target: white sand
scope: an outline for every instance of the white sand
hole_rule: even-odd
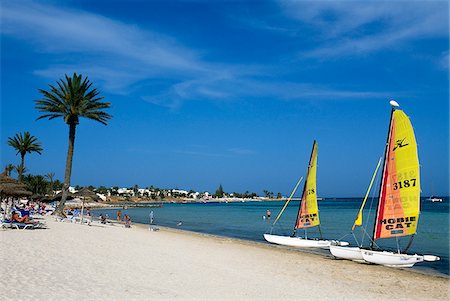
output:
[[[54,222],[52,218],[47,218],[48,230],[0,230],[1,282],[1,300],[222,300],[449,300],[449,279],[378,266],[329,259],[318,256],[266,245],[164,229],[155,233],[142,227],[126,229],[118,225],[114,226],[95,224],[91,226],[59,222]]]

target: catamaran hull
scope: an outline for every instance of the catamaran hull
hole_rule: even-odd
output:
[[[394,253],[395,252],[382,251],[362,250],[361,253],[365,261],[372,263],[386,266],[391,267],[401,267],[399,268],[407,267],[411,267],[415,264],[424,261],[424,256],[415,254],[413,255]]]
[[[330,247],[330,251],[333,256],[337,258],[355,261],[358,262],[365,262],[365,261],[362,255],[361,249],[358,247],[351,247],[339,246],[331,245]]]
[[[348,242],[342,242],[330,240],[315,240],[298,237],[281,236],[269,234],[264,234],[264,237],[268,242],[276,244],[294,247],[301,248],[318,248],[329,249],[330,245],[334,244],[341,245],[348,245]]]

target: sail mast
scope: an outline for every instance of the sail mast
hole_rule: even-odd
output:
[[[362,226],[362,220],[363,210],[370,192],[374,181],[381,163],[382,158],[380,156],[380,158],[377,165],[373,175],[367,191],[357,216],[352,227],[352,231],[354,230],[356,226]]]
[[[272,226],[272,227],[275,226],[275,225],[281,216],[287,206],[291,200],[297,189],[299,185],[303,179],[303,177],[301,177],[294,188],[290,196],[281,210],[274,222]]]
[[[391,135],[393,115],[395,108],[399,106],[398,103],[392,100],[390,103],[392,107],[390,117],[390,121],[389,125],[387,138],[385,150],[383,162],[382,179],[381,177],[379,192],[377,208],[376,215],[374,222],[373,232],[370,246],[372,249],[375,236],[376,226],[377,220],[378,222],[378,217],[380,206],[380,200],[382,196],[383,185],[386,171],[387,163],[386,159],[388,154]]]
[[[307,171],[306,178],[303,189],[302,194],[302,198],[300,203],[299,206],[297,217],[295,221],[293,233],[293,235],[295,235],[297,228],[298,221],[300,216],[302,206],[305,201],[306,203],[306,199],[305,194],[308,183],[308,176],[311,168],[312,160],[313,162],[314,151],[316,147],[316,141],[314,140],[311,153]]]

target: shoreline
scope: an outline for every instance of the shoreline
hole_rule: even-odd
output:
[[[186,199],[181,199],[161,201],[131,201],[109,202],[85,202],[84,207],[88,207],[94,209],[109,209],[109,208],[113,209],[125,207],[133,208],[138,207],[160,207],[166,204],[203,204],[226,203],[235,203],[258,202],[283,202],[287,199],[235,199],[223,198],[221,199],[200,200]],[[65,205],[66,208],[75,209],[80,209],[82,206],[81,202],[74,202],[68,201]],[[298,200],[297,198],[292,200]]]
[[[202,232],[197,232],[191,230],[153,224],[152,227],[157,229],[156,231],[162,230],[167,232],[171,232],[181,234],[187,234],[202,237],[226,241],[234,241],[234,242],[251,246],[255,246],[272,249],[277,249],[295,253],[306,254],[328,259],[338,262],[346,261],[356,265],[368,265],[377,266],[369,263],[361,263],[334,258],[334,257],[327,249],[303,248],[298,248],[274,244],[263,241],[253,240],[241,238]],[[427,276],[438,277],[450,280],[450,274],[446,274],[424,266],[417,265],[412,268],[399,268],[383,267],[383,268],[415,273]],[[151,225],[138,222],[132,222],[132,227],[143,230],[149,230]],[[113,226],[124,226],[123,220],[121,222],[112,219],[108,219],[107,222]],[[99,222],[97,219],[95,222]]]
[[[198,235],[199,237],[203,237],[228,241],[233,241],[251,246],[258,246],[258,247],[279,249],[294,253],[298,252],[302,254],[307,254],[324,258],[333,260],[337,262],[346,261],[342,259],[336,259],[328,250],[322,249],[313,249],[315,248],[307,249],[308,248],[303,249],[273,244],[267,242],[254,240],[249,240],[241,238],[224,236],[209,233],[197,232],[190,230],[156,225],[152,225],[162,230],[177,233],[187,233],[191,235]],[[420,266],[416,266],[413,268],[397,268],[383,267],[387,269],[395,269],[400,271],[417,273],[422,275],[442,278],[450,280],[450,275],[445,274],[435,270]],[[149,224],[133,222],[132,226],[142,229],[147,230],[149,229]],[[374,264],[353,262],[354,261],[347,261],[356,265],[370,265],[375,266]],[[116,221],[112,221],[112,223],[121,224]]]
[[[166,204],[211,204],[234,203],[243,203],[252,202],[256,203],[273,202],[286,202],[288,198],[271,198],[259,197],[251,199],[243,198],[221,198],[199,199],[184,198],[157,200],[147,200],[125,201],[125,200],[109,202],[85,202],[85,207],[96,209],[104,209],[113,208],[111,209],[126,207],[132,208],[137,207],[160,207]],[[346,200],[361,200],[365,197],[325,197],[318,201],[320,202],[329,201],[337,201],[341,199]],[[65,205],[67,208],[74,209],[80,209],[82,206],[81,201],[75,202],[67,201]],[[423,202],[428,200],[426,196],[421,196],[421,201]],[[299,198],[292,198],[291,201],[299,201]],[[449,198],[447,196],[443,198]]]
[[[115,225],[105,225],[95,222],[92,226],[63,222],[56,222],[51,215],[46,218],[48,229],[36,230],[1,230],[4,271],[6,276],[2,282],[5,300],[23,299],[23,289],[27,287],[26,298],[37,300],[132,300],[146,299],[159,300],[272,300],[276,298],[283,300],[296,300],[300,297],[315,300],[353,300],[358,298],[366,300],[448,300],[450,279],[373,265],[362,265],[347,261],[339,261],[317,255],[260,243],[193,232],[184,230],[161,227],[159,231],[149,231],[146,224],[136,224],[130,229]],[[399,295],[399,289],[406,293]]]

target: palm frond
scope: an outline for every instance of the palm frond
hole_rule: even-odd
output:
[[[92,88],[92,84],[87,77],[83,78],[81,74],[74,73],[71,78],[66,74],[64,79],[60,79],[55,85],[49,85],[49,90],[38,89],[43,98],[35,101],[37,110],[43,114],[36,119],[46,119],[63,118],[64,122],[77,124],[80,117],[91,119],[106,125],[108,120],[113,117],[107,113],[102,111],[111,107],[111,103],[100,101],[104,98],[96,88]]]

